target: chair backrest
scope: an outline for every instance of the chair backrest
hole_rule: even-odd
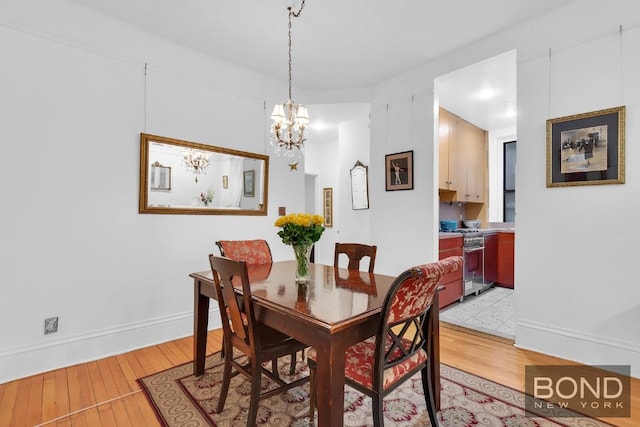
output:
[[[248,355],[252,355],[255,350],[254,330],[255,320],[250,284],[247,272],[247,265],[245,261],[237,261],[222,257],[217,257],[211,254],[209,258],[214,280],[217,298],[220,310],[224,337],[230,339],[231,346],[239,349]],[[238,296],[234,290],[234,285],[242,288],[242,298],[240,303]]]
[[[431,341],[424,333],[424,326],[432,307],[438,284],[444,275],[462,268],[463,258],[459,256],[452,256],[439,261],[414,267],[400,274],[394,281],[388,292],[383,306],[380,327],[376,340],[376,356],[374,366],[374,387],[383,384],[384,371],[412,357],[426,345],[427,354],[430,354]],[[386,342],[392,342],[387,349]]]
[[[361,259],[366,256],[369,257],[369,265],[368,272],[373,273],[375,262],[377,246],[368,245],[356,243],[335,243],[334,260],[334,267],[339,267],[339,254],[346,254],[349,260],[347,268],[351,270],[359,270]]]
[[[222,256],[237,261],[245,261],[249,264],[268,264],[272,263],[272,255],[267,241],[260,239],[255,239],[253,240],[222,240],[215,242],[219,249]]]

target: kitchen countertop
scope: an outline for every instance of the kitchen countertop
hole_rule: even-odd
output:
[[[478,231],[484,234],[503,233],[515,233],[515,228],[487,228],[485,229],[478,229]],[[460,237],[470,233],[452,232],[439,232],[439,238],[443,239],[450,238]]]

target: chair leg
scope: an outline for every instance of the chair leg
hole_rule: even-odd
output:
[[[440,393],[440,390],[432,390],[431,373],[430,365],[428,364],[422,371],[422,384],[430,422],[433,427],[438,427],[437,415],[435,409],[434,392]]]
[[[291,354],[291,361],[289,373],[290,375],[294,375],[295,373],[296,364],[297,360],[297,354],[298,353],[294,352],[292,353]]]
[[[273,358],[271,362],[272,368],[272,372],[276,378],[280,378],[279,375],[278,364],[278,360],[277,358]]]
[[[251,375],[252,373],[251,388],[250,403],[247,418],[247,426],[252,427],[256,426],[256,421],[260,398],[261,388],[261,379],[262,371],[261,373],[260,363],[252,359],[251,366]]]
[[[227,354],[228,356],[224,358],[223,377],[218,403],[216,410],[217,413],[221,413],[224,408],[228,392],[231,379],[231,370],[232,366],[230,352],[232,355],[232,351],[228,351]]]
[[[383,408],[384,410],[384,401],[382,396],[380,395],[374,397],[372,396],[372,406],[373,415],[374,427],[383,427],[384,425]]]
[[[307,359],[309,370],[309,388],[310,392],[309,405],[309,419],[311,424],[314,420],[315,416],[316,387],[316,380],[315,376],[316,372],[316,367],[315,363],[311,359]]]

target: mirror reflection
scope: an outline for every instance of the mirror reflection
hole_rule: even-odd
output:
[[[266,215],[268,178],[268,156],[153,135],[141,133],[140,198],[139,213],[243,215]]]

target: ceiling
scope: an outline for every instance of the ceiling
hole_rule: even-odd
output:
[[[516,81],[516,51],[512,50],[439,77],[435,79],[435,95],[438,99],[440,106],[481,128],[487,130],[496,130],[516,127],[517,86]]]
[[[293,71],[293,86],[310,90],[368,88],[380,82],[510,26],[561,7],[575,0],[456,0],[440,1],[404,0],[307,0],[300,16],[293,19],[292,29]],[[282,81],[287,81],[287,5],[299,9],[302,0],[72,0],[77,3],[167,39],[220,59],[243,66]]]

